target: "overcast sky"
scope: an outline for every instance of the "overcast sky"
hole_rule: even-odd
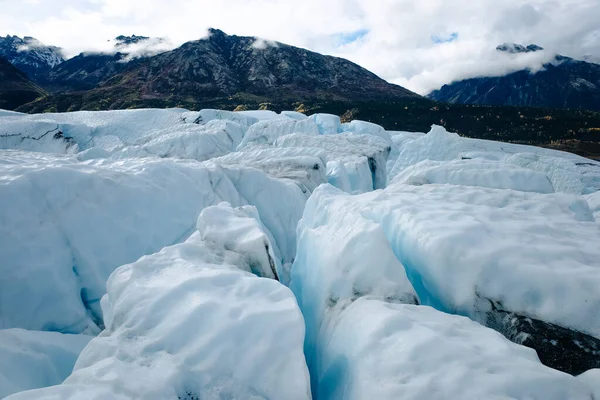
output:
[[[106,49],[111,39],[120,34],[168,37],[173,46],[205,36],[207,27],[219,28],[230,34],[258,36],[350,59],[388,80],[422,94],[455,80],[484,75],[497,75],[528,66],[536,68],[556,52],[577,58],[588,56],[600,60],[600,0],[301,0],[0,0],[0,35],[11,34],[34,36],[45,43],[63,47],[69,56],[84,50]],[[543,53],[512,57],[495,52],[495,47],[502,42],[535,43],[547,49]]]

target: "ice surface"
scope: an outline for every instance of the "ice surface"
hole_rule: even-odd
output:
[[[454,133],[447,132],[443,127],[433,126],[431,131],[426,135],[416,139],[404,140],[394,142],[398,149],[398,156],[395,163],[389,172],[390,180],[407,168],[424,160],[443,161],[466,159],[481,159],[500,162],[501,168],[505,168],[506,164],[511,164],[546,174],[551,182],[555,191],[576,194],[585,194],[594,192],[600,189],[600,162],[593,161],[573,154],[547,149],[528,146],[474,139],[463,138]]]
[[[307,330],[305,350],[309,367],[313,372],[318,369],[319,362],[318,355],[322,350],[320,344],[328,341],[326,329],[328,322],[356,299],[365,296],[415,304],[418,300],[402,266],[396,258],[380,226],[360,216],[360,212],[351,212],[340,207],[339,212],[326,200],[336,196],[351,197],[332,186],[321,186],[308,201],[303,217],[298,227],[298,248],[297,257],[293,264],[290,285],[304,314]],[[313,390],[317,383],[313,374]]]
[[[68,335],[52,332],[27,331],[20,329],[0,330],[0,399],[14,393],[59,384],[70,375],[80,352],[92,338],[92,336],[80,335]]]
[[[238,148],[240,150],[250,145],[263,144],[272,144],[280,137],[288,134],[297,133],[301,133],[309,135],[318,135],[319,133],[317,126],[314,121],[310,119],[300,120],[293,120],[287,118],[283,119],[267,120],[258,122],[250,127],[247,132]]]
[[[49,124],[57,127],[64,136],[71,138],[74,143],[78,144],[80,151],[93,147],[98,147],[96,141],[108,136],[117,138],[126,144],[133,144],[135,141],[159,131],[192,122],[197,118],[198,113],[191,112],[183,109],[168,109],[164,110],[152,109],[140,109],[138,110],[94,111],[84,111],[68,113],[52,113],[28,115],[24,114],[13,117],[5,117],[0,120],[0,132],[11,134],[17,134],[23,131],[27,132],[41,123]],[[19,149],[29,150],[20,146]]]
[[[193,124],[181,125],[156,132],[150,138],[144,138],[145,143],[121,148],[111,153],[110,157],[114,159],[121,159],[133,157],[143,157],[156,156],[162,158],[172,158],[191,159],[202,161],[227,154],[236,149],[244,135],[245,129],[237,123],[224,120],[212,120],[203,125]]]
[[[388,144],[392,144],[390,136],[381,126],[369,122],[357,120],[352,121],[341,125],[341,132],[348,132],[358,134],[365,134],[372,135],[380,137],[385,140]]]
[[[28,115],[0,111],[0,149],[0,163],[0,394],[57,384],[69,374],[88,337],[62,333],[100,334],[83,350],[70,377],[63,384],[10,396],[15,399],[310,399],[309,379],[316,397],[324,399],[588,399],[599,391],[597,368],[575,378],[543,366],[540,362],[576,374],[600,366],[600,247],[600,162],[548,149],[464,138],[434,126],[429,133],[386,132],[380,126],[360,120],[342,124],[337,116],[292,111],[140,110]]]
[[[592,369],[578,376],[579,380],[587,384],[591,388],[593,393],[594,399],[600,398],[600,369]]]
[[[318,113],[310,116],[309,118],[315,122],[318,127],[320,134],[326,135],[327,134],[336,134],[341,132],[341,126],[340,117],[336,115],[320,113]]]
[[[259,121],[259,119],[250,115],[245,113],[210,109],[204,109],[198,112],[198,118],[192,122],[203,124],[213,120],[226,120],[234,122],[245,128],[245,129]]]
[[[21,113],[13,111],[8,110],[0,109],[0,117],[11,116],[16,116],[23,115],[23,113]]]
[[[226,200],[235,206],[251,204],[256,206],[263,222],[275,239],[283,264],[291,263],[295,256],[295,227],[302,214],[306,196],[294,182],[270,178],[260,171],[245,167],[229,167],[166,159],[129,159],[121,161],[102,160],[79,162],[75,159],[56,155],[3,151],[0,156],[0,233],[3,239],[0,244],[3,262],[0,266],[0,328],[16,327],[37,330],[52,330],[67,333],[96,332],[101,322],[99,299],[105,292],[105,283],[111,272],[119,266],[183,240],[192,232],[197,217],[203,208]]]
[[[291,119],[298,120],[304,120],[308,118],[305,114],[299,112],[293,111],[282,111],[280,114]]]
[[[250,110],[246,111],[240,111],[235,113],[246,117],[253,118],[259,121],[276,120],[288,120],[287,116],[278,114],[276,112],[268,110]]]
[[[282,148],[297,147],[305,147],[325,150],[327,157],[327,169],[329,182],[342,189],[349,188],[347,191],[351,193],[361,193],[385,187],[387,179],[386,162],[391,148],[385,141],[378,137],[370,135],[346,134],[316,136],[303,134],[294,134],[283,136],[275,141],[274,146]]]
[[[213,159],[209,162],[220,165],[239,165],[256,168],[262,170],[270,176],[277,178],[290,179],[297,183],[302,190],[308,197],[313,190],[321,184],[327,181],[325,164],[327,164],[327,155],[324,151],[319,149],[299,147],[285,148],[273,148],[259,145],[255,145],[243,149],[243,150],[231,153],[225,156]]]
[[[350,213],[359,209],[362,216],[380,224],[397,257],[403,265],[422,302],[444,311],[466,315],[485,324],[491,301],[501,304],[505,311],[515,312],[600,337],[600,295],[596,289],[599,284],[600,232],[584,197],[563,194],[542,194],[461,186],[437,185],[414,186],[395,183],[383,191],[348,197],[318,189],[310,200],[313,207],[338,214],[340,209]]]
[[[388,159],[387,166],[387,170],[391,171],[400,153],[402,146],[406,143],[417,139],[422,137],[425,133],[408,132],[396,131],[388,131],[392,142],[391,151]]]
[[[542,365],[533,350],[511,343],[499,334],[468,319],[439,312],[429,307],[392,303],[365,298],[360,298],[351,304],[331,323],[320,357],[317,398],[347,400],[369,399],[444,400],[450,399],[473,400],[489,399],[574,400],[591,399],[591,390],[586,384],[573,377]]]
[[[248,271],[260,277],[278,279],[278,270],[281,274],[281,263],[275,256],[272,236],[262,224],[256,206],[246,206],[233,209],[229,203],[224,202],[216,206],[206,208],[201,213],[197,223],[198,232],[203,241],[221,245],[223,250],[233,251],[241,255],[247,263]]]
[[[546,174],[527,169],[492,161],[476,159],[478,160],[453,160],[445,162],[425,160],[405,169],[394,178],[393,182],[413,185],[438,184],[446,184],[472,186],[502,189],[510,189],[528,192],[547,193],[554,193],[554,187]]]
[[[76,364],[74,372],[62,385],[16,395],[11,399],[77,399],[81,398],[152,399],[289,399],[310,400],[309,377],[302,349],[304,336],[303,318],[291,291],[277,281],[258,277],[246,271],[253,269],[255,260],[251,257],[265,251],[263,239],[255,240],[256,224],[248,224],[248,208],[233,210],[226,204],[204,210],[197,223],[201,231],[193,234],[185,243],[165,248],[158,253],[143,257],[135,263],[120,267],[111,275],[102,305],[106,320],[106,330],[85,348]],[[226,220],[226,232],[218,232],[215,218]]]

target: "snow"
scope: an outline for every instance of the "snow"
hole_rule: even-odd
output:
[[[424,160],[439,161],[447,161],[465,159],[481,159],[500,162],[499,168],[505,168],[510,164],[546,174],[556,192],[576,194],[587,194],[600,190],[600,163],[572,154],[548,149],[475,139],[463,138],[454,133],[449,133],[441,126],[433,126],[428,134],[417,139],[411,138],[407,140],[397,139],[393,143],[398,149],[398,155],[393,166],[389,171],[390,181],[407,168]]]
[[[385,187],[387,179],[386,162],[391,148],[385,141],[375,136],[369,135],[347,134],[313,136],[304,134],[293,134],[280,137],[273,145],[280,148],[299,147],[313,148],[325,150],[327,157],[327,169],[329,182],[351,193],[361,193]]]
[[[169,159],[94,160],[83,162],[64,156],[4,151],[0,153],[0,233],[3,239],[0,243],[0,252],[4,261],[0,266],[0,329],[14,327],[36,330],[52,330],[66,333],[97,332],[101,322],[99,300],[104,293],[107,277],[119,266],[183,240],[192,232],[196,218],[205,207],[227,201],[236,206],[252,204],[256,206],[263,222],[275,239],[283,264],[291,263],[295,256],[295,227],[302,214],[306,196],[294,182],[269,178],[259,170],[243,167],[228,167]]]
[[[286,118],[287,119],[264,120],[252,125],[247,132],[238,148],[240,150],[250,145],[261,144],[273,144],[279,137],[293,133],[303,133],[309,135],[318,135],[319,133],[317,126],[311,119],[299,120],[293,120]]]
[[[310,400],[309,376],[302,349],[304,336],[303,319],[293,295],[289,289],[272,279],[260,278],[246,271],[253,269],[254,259],[247,256],[265,252],[264,237],[256,239],[257,224],[249,224],[248,208],[233,210],[227,203],[203,210],[198,222],[199,230],[183,243],[165,248],[158,253],[143,257],[135,263],[122,266],[111,275],[102,305],[106,320],[106,330],[86,347],[77,361],[74,372],[62,385],[35,391],[21,393],[10,399],[73,399],[77,398],[154,399],[275,399]],[[213,223],[222,221],[221,216],[226,220],[227,232],[218,232]]]
[[[59,384],[71,374],[73,367],[80,352],[92,338],[92,336],[80,335],[66,335],[54,332],[48,332],[28,331],[20,329],[0,330],[0,398],[22,391]]]
[[[318,398],[347,400],[368,399],[444,400],[448,399],[477,400],[483,399],[582,400],[592,398],[590,387],[570,375],[548,368],[539,363],[535,351],[512,343],[497,333],[466,318],[442,313],[428,307],[391,303],[363,297],[352,303],[330,325],[320,358],[319,381],[317,392]]]

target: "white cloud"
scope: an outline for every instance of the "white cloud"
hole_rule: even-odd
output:
[[[286,0],[36,0],[35,5],[22,0],[0,0],[0,34],[31,35],[47,43],[64,47],[69,55],[73,55],[83,50],[110,50],[110,40],[120,34],[169,38],[173,46],[205,36],[207,27],[215,27],[231,34],[256,36],[347,58],[358,63],[390,81],[400,84],[420,93],[425,93],[453,80],[488,74],[498,75],[527,66],[537,68],[555,52],[578,58],[597,59],[600,55],[600,30],[597,19],[600,14],[600,1],[594,0],[402,0],[305,0],[301,2]],[[496,53],[495,46],[503,42],[534,43],[546,48],[546,52],[522,57],[511,57]],[[352,43],[340,43],[339,36],[354,32],[368,32]],[[444,43],[437,43],[431,38],[449,38],[455,33],[458,39]]]

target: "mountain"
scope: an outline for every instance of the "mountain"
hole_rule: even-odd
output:
[[[534,44],[531,44],[526,47],[522,45],[513,43],[505,43],[496,47],[496,50],[499,51],[508,53],[512,54],[525,53],[535,52],[544,50],[543,48]]]
[[[22,71],[26,73],[28,77],[35,80],[39,76],[64,61],[64,58],[60,48],[53,46],[46,46],[34,38],[26,36],[23,38],[8,35],[5,37],[0,37],[0,55]]]
[[[279,43],[268,44],[253,37],[230,36],[219,30],[211,29],[208,38],[187,43],[176,49],[151,57],[138,59],[128,63],[120,62],[120,55],[110,56],[103,55],[91,59],[83,55],[62,64],[50,72],[50,87],[61,78],[69,89],[90,89],[74,93],[54,95],[28,107],[28,111],[95,109],[109,109],[150,106],[158,107],[175,106],[197,107],[207,101],[214,102],[218,101],[243,103],[249,99],[255,102],[303,101],[321,99],[348,101],[407,98],[420,99],[418,95],[404,88],[389,83],[350,61]]]
[[[158,53],[157,49],[166,42],[165,39],[134,35],[130,36],[121,35],[112,40],[113,51],[106,53],[84,52],[59,64],[50,70],[38,77],[38,83],[52,93],[59,93],[94,89],[98,84],[131,66],[137,59],[147,57]]]
[[[44,90],[29,80],[25,73],[21,71],[4,58],[0,57],[0,109],[6,109],[11,110],[16,108],[37,98],[46,94]]]
[[[600,111],[600,65],[557,55],[552,62],[545,64],[542,70],[535,72],[523,70],[498,77],[483,77],[469,79],[445,85],[441,89],[428,94],[429,98],[443,102],[466,104],[498,105],[524,106],[592,110]],[[497,50],[511,54],[526,53],[543,50],[540,46],[532,45],[526,47],[514,44],[505,44],[498,46]]]

